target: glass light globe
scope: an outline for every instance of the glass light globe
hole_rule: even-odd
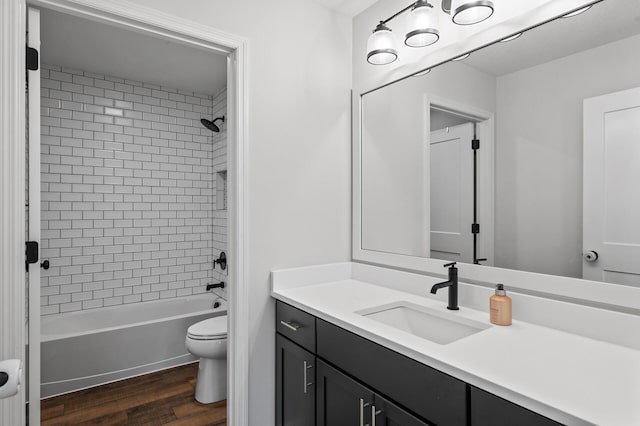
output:
[[[490,17],[493,14],[494,10],[493,2],[489,0],[452,0],[451,7],[451,13],[453,22],[459,25],[472,25],[483,21]]]
[[[369,38],[367,42],[367,61],[372,64],[377,65],[384,65],[394,62],[397,58],[397,51],[394,46],[391,30],[382,24],[377,26],[373,33]]]
[[[433,11],[431,5],[426,2],[419,1],[416,5],[410,12],[407,17],[407,25],[408,31],[405,40],[405,45],[412,47],[423,47],[428,46],[438,41],[439,37],[439,31],[437,30],[438,22],[437,14]]]

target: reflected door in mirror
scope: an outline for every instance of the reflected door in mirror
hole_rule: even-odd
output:
[[[586,255],[583,264],[583,278],[629,285],[640,286],[640,95],[640,88],[636,88],[584,100],[584,213],[583,244],[585,253],[591,251],[598,253],[597,258],[589,260]]]
[[[461,125],[449,127],[431,132],[430,143],[431,203],[431,224],[430,228],[431,248],[431,257],[435,258],[469,263],[473,262],[473,246],[471,228],[473,221],[473,156],[470,143],[474,135],[474,123],[467,123]]]

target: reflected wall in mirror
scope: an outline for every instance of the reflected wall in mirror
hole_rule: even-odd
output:
[[[481,149],[494,149],[489,158],[479,157],[478,172],[478,202],[480,231],[477,257],[488,258],[486,264],[505,268],[640,286],[640,214],[640,107],[640,55],[640,3],[621,0],[603,0],[584,13],[569,19],[558,19],[528,31],[512,42],[495,44],[472,53],[468,59],[435,67],[426,75],[407,78],[361,96],[361,246],[363,250],[474,262],[467,246],[471,243],[473,173],[469,169],[471,147],[468,134],[474,126],[481,142]]]

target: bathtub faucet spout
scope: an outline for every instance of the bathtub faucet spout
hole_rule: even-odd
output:
[[[207,284],[206,289],[206,291],[217,288],[224,288],[225,286],[225,282],[223,281],[220,282],[215,284]]]

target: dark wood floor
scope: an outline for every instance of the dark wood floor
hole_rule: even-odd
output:
[[[41,426],[66,425],[126,425],[217,426],[226,424],[226,400],[211,404],[201,404],[195,401],[194,394],[198,364],[195,363],[93,388],[43,400],[41,407]]]

